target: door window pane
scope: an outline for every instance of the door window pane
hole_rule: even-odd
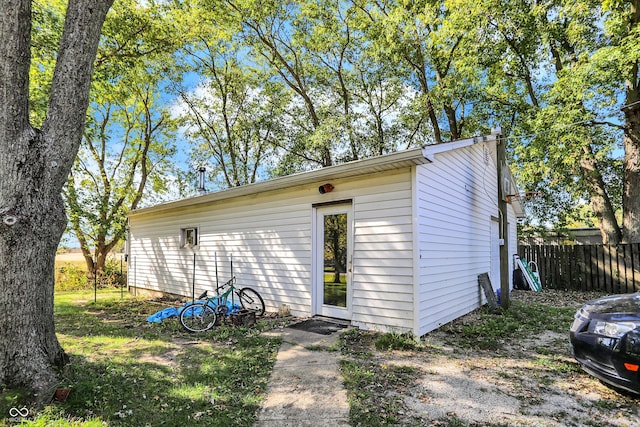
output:
[[[324,293],[323,304],[341,307],[347,307],[347,213],[327,215],[324,216]]]

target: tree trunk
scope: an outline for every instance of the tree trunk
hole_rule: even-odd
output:
[[[585,184],[590,196],[593,211],[598,221],[603,243],[606,244],[617,244],[621,242],[622,234],[616,219],[614,209],[606,189],[605,184],[593,154],[588,146],[583,147],[584,155],[580,160],[580,164],[583,177]]]
[[[3,344],[0,353],[0,383],[28,387],[38,394],[38,400],[45,400],[50,397],[55,387],[56,379],[52,367],[61,366],[68,360],[55,335],[53,316],[53,295],[55,252],[67,224],[61,195],[39,186],[35,178],[34,187],[26,196],[18,186],[12,194],[3,187],[0,198],[4,202],[12,199],[18,201],[13,208],[3,213],[0,229],[0,271],[2,271],[0,301],[3,309],[0,313],[0,335]],[[2,174],[2,181],[8,184],[16,181],[11,178],[5,180],[7,174]],[[36,171],[22,170],[23,175]]]
[[[636,104],[625,109],[626,123],[624,137],[624,144],[625,150],[624,165],[623,220],[624,234],[623,238],[626,243],[640,243],[640,104]],[[634,102],[638,102],[638,97],[636,97]]]
[[[623,141],[625,150],[624,165],[623,212],[624,241],[628,243],[640,243],[640,79],[639,64],[637,60],[630,64],[628,76],[625,83],[626,87],[626,105],[623,109],[625,117],[625,124]],[[629,19],[629,26],[630,32],[636,30],[640,22],[640,1],[634,0],[631,4]]]
[[[31,0],[3,1],[0,11],[0,146],[0,303],[0,384],[12,387],[21,386],[32,390],[38,401],[43,402],[50,398],[57,383],[55,368],[68,360],[55,335],[53,312],[54,266],[56,250],[67,223],[61,191],[79,148],[88,101],[91,74],[103,21],[112,0],[70,0],[67,9],[67,15],[52,84],[47,115],[41,131],[32,128],[29,122],[29,91]]]

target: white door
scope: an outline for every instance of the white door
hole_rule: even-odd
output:
[[[352,256],[351,252],[352,244],[351,204],[341,204],[316,208],[316,223],[314,253],[315,268],[314,289],[314,313],[323,316],[345,319],[351,319],[351,282]]]

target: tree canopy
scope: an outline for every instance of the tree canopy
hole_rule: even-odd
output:
[[[508,140],[510,160],[524,191],[538,195],[526,202],[538,224],[562,226],[577,221],[599,225],[605,242],[638,241],[639,164],[638,1],[549,1],[511,0],[506,2],[455,0],[440,1],[292,0],[281,2],[246,0],[200,1],[189,11],[201,18],[189,27],[200,44],[190,43],[190,55],[200,55],[200,69],[192,69],[209,88],[216,79],[218,88],[208,94],[205,104],[228,107],[231,73],[234,81],[262,97],[262,108],[268,105],[271,140],[261,139],[271,150],[260,151],[265,157],[252,159],[252,168],[274,174],[284,174],[430,143],[440,143],[487,132],[494,126],[501,126]],[[200,138],[214,129],[195,108],[195,98],[191,98],[189,120],[197,122],[191,135]],[[235,150],[210,145],[211,154],[221,166]],[[219,127],[230,117],[209,115]],[[265,135],[263,119],[257,119],[254,130]]]
[[[638,17],[637,1],[552,1],[511,0],[506,2],[457,0],[422,1],[316,0],[258,1],[253,0],[197,1],[185,2],[121,2],[107,20],[96,62],[96,80],[83,148],[66,194],[73,220],[81,209],[94,213],[83,218],[84,235],[104,236],[81,246],[94,247],[106,236],[121,238],[123,226],[96,216],[100,209],[88,199],[73,201],[82,191],[72,191],[73,183],[105,181],[96,157],[82,165],[101,131],[105,147],[125,147],[133,117],[115,113],[113,102],[120,95],[121,111],[137,102],[131,90],[146,80],[153,83],[151,116],[140,115],[136,125],[144,128],[154,114],[161,114],[169,133],[158,132],[151,146],[171,157],[174,143],[185,169],[168,172],[157,164],[154,185],[148,189],[166,189],[194,178],[194,169],[206,165],[212,188],[223,188],[421,145],[445,142],[487,132],[500,125],[508,141],[510,161],[524,193],[536,195],[526,201],[532,225],[562,227],[573,223],[598,225],[606,242],[638,241],[639,190]],[[42,84],[32,85],[32,116],[41,119],[57,43],[61,29],[63,5],[56,1],[36,7],[32,72]],[[126,176],[140,184],[140,167],[152,160],[137,161],[133,150],[121,151],[128,160],[115,163],[111,187],[122,185],[136,203],[119,204],[120,219],[141,200],[163,200],[161,192],[134,190]],[[102,212],[113,210],[119,198],[103,198]],[[87,226],[98,221],[109,230],[88,233]],[[94,177],[84,181],[78,178],[82,170]],[[83,228],[71,221],[77,235]],[[118,149],[104,151],[118,157]],[[137,153],[148,153],[141,144]]]

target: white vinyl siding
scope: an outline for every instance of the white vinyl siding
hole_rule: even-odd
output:
[[[277,310],[281,304],[288,304],[297,315],[309,315],[311,302],[311,224],[308,189],[287,192],[286,203],[276,194],[258,200],[249,197],[196,207],[178,209],[169,213],[131,217],[132,240],[131,253],[134,270],[130,275],[134,286],[181,295],[190,296],[192,292],[193,270],[193,253],[196,257],[196,296],[205,289],[216,289],[215,260],[217,255],[219,283],[223,283],[231,277],[231,262],[240,287],[248,286],[256,289],[264,298],[268,310]],[[196,250],[180,248],[178,239],[181,225],[199,223],[199,244]]]
[[[187,296],[192,294],[193,268],[193,254],[196,253],[196,296],[205,289],[215,289],[215,254],[218,259],[218,275],[220,284],[230,278],[230,259],[233,258],[233,273],[238,279],[238,285],[254,287],[263,296],[268,310],[276,310],[283,304],[287,304],[296,316],[312,316],[312,206],[317,203],[345,200],[352,200],[354,233],[352,321],[366,328],[382,328],[386,325],[401,330],[411,330],[413,312],[411,208],[410,167],[399,170],[373,174],[354,179],[332,181],[336,188],[331,193],[319,194],[317,185],[279,191],[168,211],[131,217],[131,269],[129,279],[132,286]],[[195,223],[198,228],[199,240],[197,249],[180,248],[180,230]]]
[[[419,289],[417,293],[419,312],[417,335],[422,335],[478,307],[483,302],[477,282],[477,275],[491,271],[491,217],[498,216],[496,168],[492,158],[485,150],[494,149],[492,144],[476,144],[469,147],[437,154],[434,163],[418,167],[416,175],[417,189],[419,244]]]
[[[400,331],[413,330],[413,267],[412,262],[413,250],[411,183],[411,168],[406,168],[394,174],[381,175],[376,179],[366,180],[366,189],[354,201],[354,234],[352,323],[356,326],[381,330]]]
[[[255,288],[263,297],[270,312],[287,303],[295,317],[317,315],[317,297],[313,284],[322,265],[314,266],[315,209],[333,203],[350,203],[352,224],[351,324],[360,328],[401,332],[410,331],[420,336],[480,306],[485,301],[476,280],[479,274],[494,271],[497,261],[491,247],[492,219],[498,218],[495,143],[490,141],[457,145],[452,149],[439,149],[427,157],[433,162],[427,164],[424,156],[413,159],[402,153],[388,155],[399,163],[387,164],[380,158],[355,162],[351,167],[339,166],[322,173],[317,171],[197,197],[141,210],[130,215],[129,285],[137,287],[191,297],[195,266],[195,296],[207,289],[216,289],[215,258],[217,253],[219,282],[223,283],[231,277],[230,260],[239,286]],[[515,255],[517,248],[516,219],[513,209],[509,209],[509,252]],[[195,247],[181,247],[181,229],[197,228],[198,243]],[[331,182],[334,191],[320,195],[317,186]],[[411,156],[422,156],[425,151],[413,150]]]

